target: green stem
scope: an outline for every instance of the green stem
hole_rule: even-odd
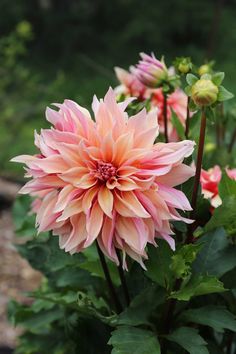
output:
[[[196,168],[196,172],[194,182],[191,205],[192,205],[192,210],[190,214],[190,219],[195,219],[196,215],[197,198],[200,181],[200,179],[202,164],[203,155],[205,139],[206,123],[206,116],[204,108],[202,108],[201,122],[200,133],[198,148],[197,159]],[[194,229],[193,228],[193,224],[190,224],[188,228],[187,238],[186,239],[186,243],[190,243],[194,241],[193,234]]]
[[[164,105],[163,109],[164,123],[164,130],[165,142],[167,143],[169,142],[168,137],[168,126],[167,111],[167,94],[165,93],[163,93],[164,97]]]
[[[113,302],[117,312],[120,313],[122,310],[122,308],[118,297],[117,296],[110,274],[106,261],[104,255],[99,246],[97,240],[96,242],[97,250],[100,260],[103,270],[107,283],[112,301]]]
[[[185,132],[185,136],[187,140],[189,136],[189,128],[190,112],[189,107],[190,97],[189,96],[187,100],[187,104],[186,119]]]
[[[228,151],[230,154],[232,152],[233,148],[236,138],[236,127],[233,133],[229,144]]]

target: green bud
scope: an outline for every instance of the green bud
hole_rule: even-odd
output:
[[[216,102],[219,91],[218,87],[209,79],[200,79],[192,86],[191,91],[191,95],[192,99],[196,105],[201,106],[209,106]]]
[[[211,66],[209,64],[205,64],[203,66],[202,64],[199,68],[198,73],[201,77],[203,75],[211,72]]]
[[[177,70],[182,74],[186,74],[192,70],[192,66],[191,58],[189,57],[177,57],[174,62],[174,65]]]

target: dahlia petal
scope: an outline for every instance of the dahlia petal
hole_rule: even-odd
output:
[[[86,223],[86,227],[88,234],[87,240],[85,242],[84,247],[87,247],[93,243],[93,242],[98,236],[102,227],[104,214],[97,201],[93,206],[90,214],[87,218]]]
[[[181,184],[188,180],[189,178],[193,177],[195,173],[195,169],[189,166],[182,164],[180,165],[174,166],[168,173],[162,176],[160,176],[156,177],[156,182],[159,183],[173,187]]]
[[[184,194],[184,193],[171,187],[166,187],[162,185],[159,185],[159,195],[165,200],[167,204],[176,208],[183,210],[191,211],[193,209],[192,208],[188,200]]]
[[[145,209],[138,199],[132,191],[126,191],[128,192],[124,192],[120,195],[122,196],[122,201],[125,206],[127,206],[127,208],[134,212],[134,213],[137,217],[141,217],[146,218],[150,217],[150,215]]]
[[[82,212],[83,211],[82,206],[82,198],[77,198],[79,199],[72,200],[65,208],[61,215],[57,220],[58,222],[60,221],[64,221],[68,219],[70,217],[76,214],[78,214]]]
[[[112,218],[113,202],[114,198],[112,193],[109,189],[104,186],[102,186],[99,191],[98,194],[98,202],[100,206],[103,211],[108,217]]]

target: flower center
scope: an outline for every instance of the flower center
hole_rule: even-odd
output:
[[[97,178],[98,178],[103,181],[106,181],[115,176],[117,171],[117,168],[112,165],[112,163],[102,162],[104,161],[99,161],[97,165]]]

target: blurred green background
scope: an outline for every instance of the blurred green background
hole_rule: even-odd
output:
[[[196,1],[184,0],[152,0],[146,1],[126,0],[15,0],[9,4],[8,0],[0,0],[0,151],[0,175],[16,179],[22,177],[22,167],[9,163],[9,159],[15,155],[33,152],[33,130],[47,126],[44,116],[45,107],[52,102],[59,102],[66,98],[74,99],[82,105],[89,106],[94,93],[102,97],[109,85],[114,86],[118,85],[113,70],[114,66],[127,67],[137,62],[139,51],[154,51],[157,56],[164,54],[168,65],[177,56],[192,56],[194,63],[200,65],[206,60],[216,59],[216,69],[226,72],[225,86],[236,93],[236,83],[235,57],[236,49],[236,0],[227,1],[221,0],[200,0]]]

